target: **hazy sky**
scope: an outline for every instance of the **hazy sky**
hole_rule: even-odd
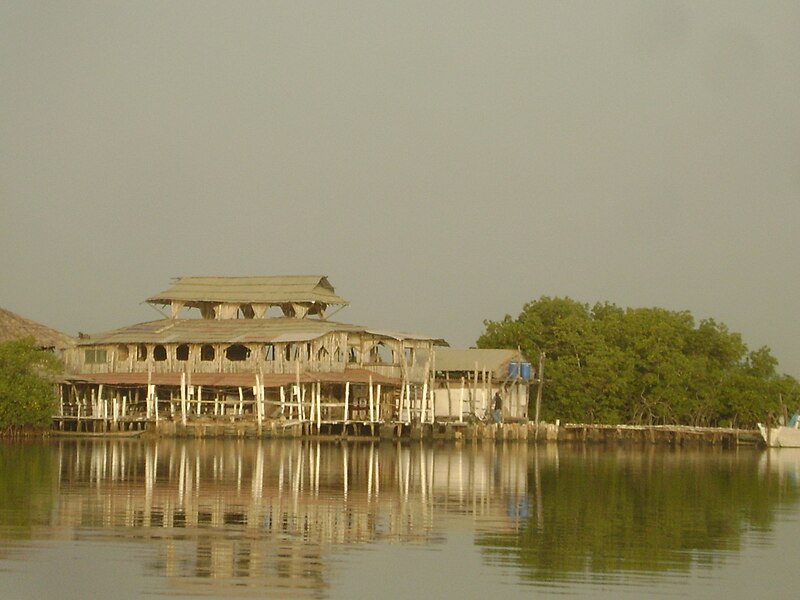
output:
[[[183,275],[324,274],[351,304],[334,320],[442,336],[455,345],[471,345],[483,329],[482,320],[518,314],[524,303],[544,295],[691,311],[698,318],[713,317],[740,332],[751,349],[769,344],[784,371],[800,377],[800,2],[784,1],[432,2],[297,2],[103,2],[0,0],[0,306],[71,334],[103,330],[160,317],[141,301]]]

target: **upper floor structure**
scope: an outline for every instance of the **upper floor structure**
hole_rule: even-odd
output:
[[[66,373],[75,376],[103,375],[98,381],[120,384],[139,382],[132,374],[179,374],[186,372],[213,374],[315,375],[329,374],[332,379],[364,380],[374,374],[383,378],[386,383],[420,383],[428,379],[431,369],[430,357],[433,345],[446,345],[444,339],[327,321],[325,314],[330,306],[345,306],[349,303],[337,295],[326,276],[282,276],[278,277],[184,277],[177,279],[172,287],[149,298],[151,304],[170,307],[170,317],[93,335],[82,335],[74,347],[65,352]],[[273,378],[276,386],[285,378]],[[270,386],[270,377],[265,377],[264,384]]]

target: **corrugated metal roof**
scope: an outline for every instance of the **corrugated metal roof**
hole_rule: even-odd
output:
[[[271,318],[269,319],[241,319],[219,320],[193,319],[167,319],[142,323],[111,331],[91,335],[78,340],[78,345],[138,343],[168,344],[173,343],[269,343],[309,341],[332,332],[358,332],[401,340],[404,339],[442,341],[434,338],[396,332],[371,330],[364,327],[314,319]]]
[[[434,347],[435,371],[472,371],[476,369],[480,370],[499,371],[504,370],[507,364],[513,361],[526,361],[523,355],[516,350],[504,349],[478,349],[464,348]],[[417,357],[418,361],[427,361],[427,352],[419,351]]]
[[[326,276],[314,275],[310,276],[265,276],[243,277],[181,277],[176,279],[174,285],[168,289],[147,299],[149,303],[168,304],[174,301],[189,303],[195,302],[246,303],[274,304],[319,302],[328,305],[348,305],[347,301],[335,294],[334,288],[328,281]]]

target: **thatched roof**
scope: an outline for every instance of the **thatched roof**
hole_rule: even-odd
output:
[[[188,305],[199,302],[253,303],[279,304],[290,302],[318,302],[327,305],[347,305],[347,301],[336,295],[334,289],[325,276],[316,275],[312,276],[271,276],[249,277],[181,277],[176,279],[172,287],[147,299],[148,302],[156,304],[168,304],[174,301],[184,302]]]
[[[185,343],[285,343],[310,341],[332,332],[360,333],[399,340],[429,340],[435,343],[446,343],[441,339],[410,333],[373,329],[357,325],[351,325],[327,321],[284,318],[266,319],[209,320],[197,319],[168,319],[148,322],[83,337],[75,343],[80,346],[137,343],[174,344]]]
[[[35,345],[41,348],[65,348],[74,345],[74,339],[56,330],[20,316],[10,311],[0,308],[0,342],[29,338],[33,338]]]

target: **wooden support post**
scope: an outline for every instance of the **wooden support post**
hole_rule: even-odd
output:
[[[256,409],[258,426],[261,426],[264,416],[264,395],[263,374],[263,370],[259,367],[259,372],[256,376],[256,382],[257,388],[256,401],[257,405]]]
[[[319,433],[321,422],[322,417],[321,416],[321,382],[318,381],[316,384],[316,396],[317,418],[317,432]]]
[[[535,435],[535,440],[538,440],[539,425],[543,383],[544,383],[543,374],[545,359],[545,353],[541,352],[539,359],[538,385],[535,410],[535,420],[536,424]]]
[[[300,420],[304,420],[304,410],[302,405],[300,383],[300,365],[298,360],[295,364],[295,369],[296,401],[298,404],[298,415]]]
[[[448,417],[452,418],[455,416],[452,404],[452,395],[450,381],[448,372],[445,377],[445,385],[447,394],[448,404]]]
[[[485,396],[487,404],[487,411],[491,410],[492,406],[493,391],[492,384],[493,374],[491,370],[487,370],[486,373],[488,376],[487,394]],[[509,406],[509,400],[510,399],[506,398],[504,404],[504,409]]]
[[[152,375],[152,367],[148,366],[147,390],[146,403],[146,418],[150,419],[152,415],[152,408],[151,404],[152,398],[151,399]]]
[[[280,386],[280,415],[284,417],[286,401],[285,396],[285,388],[284,386]]]
[[[244,403],[243,392],[242,387],[238,387],[239,398],[239,402],[238,415],[242,416],[243,412],[243,407]]]
[[[377,384],[376,399],[377,397],[376,410],[376,420],[380,422],[381,420],[381,384]]]
[[[399,404],[397,414],[397,419],[402,422],[403,419],[403,412],[405,401],[405,386],[404,382],[401,382],[400,391]]]
[[[486,370],[482,370],[481,374],[483,381],[483,396],[484,414],[488,414],[490,410],[490,400],[491,398],[487,389],[487,374]]]
[[[428,380],[427,375],[423,383],[422,398],[420,404],[420,423],[426,422],[427,415],[426,410],[427,397],[428,393]]]
[[[298,386],[298,399],[300,407],[300,417],[302,421],[306,421],[305,408],[304,402],[305,400],[306,390],[305,386]]]
[[[350,387],[350,383],[348,380],[345,384],[344,403],[344,423],[347,424],[349,417],[349,401]]]
[[[186,406],[187,417],[189,412],[191,412],[191,401],[192,395],[194,390],[192,384],[192,379],[191,364],[190,360],[186,360],[186,370],[185,368],[186,375],[187,401],[187,408]]]
[[[459,401],[459,422],[463,424],[463,407],[464,395],[466,386],[466,382],[464,377],[462,377],[461,380],[460,396]]]
[[[477,394],[478,384],[478,364],[476,360],[475,364],[474,377],[474,384],[472,388],[471,399],[471,404],[470,408],[473,415],[476,415]]]
[[[181,376],[181,421],[183,426],[186,426],[187,422],[187,378],[186,373],[182,373]]]
[[[372,378],[370,374],[369,379],[369,418],[370,422],[374,422],[374,398]]]

